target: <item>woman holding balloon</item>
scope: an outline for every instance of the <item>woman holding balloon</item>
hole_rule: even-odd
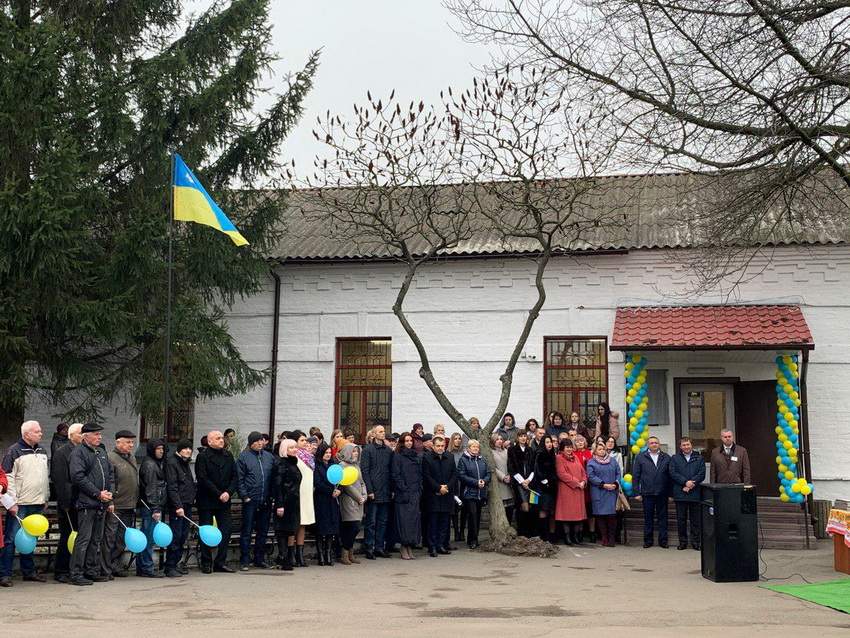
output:
[[[334,566],[333,538],[340,534],[340,508],[338,500],[341,494],[339,487],[342,471],[332,460],[332,448],[326,443],[322,442],[318,446],[315,457],[314,486],[313,497],[316,521],[315,528],[318,557],[318,565],[323,566]],[[332,467],[335,472],[330,472]]]
[[[415,451],[413,436],[407,431],[399,437],[391,467],[393,488],[395,495],[395,511],[397,530],[401,546],[401,558],[408,560],[415,559],[411,547],[419,544],[421,536],[421,521],[420,502],[422,487],[421,455]]]
[[[341,513],[341,541],[342,553],[340,562],[345,565],[361,563],[355,556],[354,549],[354,543],[360,528],[360,524],[364,514],[364,507],[367,497],[367,490],[359,471],[359,463],[360,449],[356,444],[348,443],[341,448],[336,457],[339,465],[343,470],[343,479],[340,483],[343,487],[339,502]],[[350,480],[356,475],[356,479]]]

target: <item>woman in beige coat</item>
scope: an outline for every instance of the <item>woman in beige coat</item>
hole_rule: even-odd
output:
[[[342,468],[354,467],[358,474],[357,480],[350,485],[340,486],[342,493],[339,498],[341,517],[341,523],[340,538],[342,550],[340,561],[343,565],[360,564],[354,553],[354,544],[364,513],[364,507],[367,497],[367,490],[359,469],[360,447],[352,443],[348,443],[341,448],[336,458]]]
[[[303,432],[296,430],[291,434],[291,438],[296,441],[297,446],[296,455],[298,459],[297,465],[302,477],[299,490],[300,506],[300,527],[296,536],[296,566],[305,567],[307,566],[303,553],[306,527],[315,523],[315,515],[313,494],[315,459],[305,436]]]

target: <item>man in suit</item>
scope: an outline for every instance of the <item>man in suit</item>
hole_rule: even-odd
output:
[[[683,437],[680,441],[680,450],[671,459],[669,469],[672,482],[672,490],[676,508],[678,535],[678,550],[686,549],[688,540],[687,529],[688,520],[690,520],[690,541],[693,549],[699,550],[701,542],[700,515],[700,484],[704,481],[706,474],[705,463],[700,453],[693,451],[693,446],[689,437]]]
[[[750,464],[746,449],[734,443],[734,437],[732,431],[724,428],[721,432],[721,444],[712,452],[710,464],[710,483],[750,483]]]
[[[643,503],[644,523],[644,547],[648,548],[653,545],[654,523],[657,519],[658,527],[658,538],[659,546],[666,549],[668,545],[668,500],[673,501],[670,497],[670,484],[669,465],[671,457],[660,449],[660,440],[652,435],[647,441],[647,448],[635,457],[633,471],[633,485],[636,495],[636,500]]]

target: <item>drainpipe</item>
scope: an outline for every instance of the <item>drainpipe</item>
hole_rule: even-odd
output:
[[[812,482],[809,436],[808,421],[807,398],[807,383],[808,363],[809,353],[808,349],[803,349],[802,353],[803,371],[800,377],[800,387],[801,411],[802,421],[800,431],[802,438],[803,449],[802,452],[804,470],[807,481]],[[813,497],[810,493],[804,502],[804,508],[806,519],[806,546],[810,549],[809,536],[809,526],[812,522],[810,516],[813,506]]]
[[[274,281],[273,337],[271,353],[272,369],[270,384],[270,401],[268,433],[270,442],[274,442],[276,415],[277,383],[278,374],[277,370],[279,350],[280,316],[281,280],[274,267],[269,272]]]

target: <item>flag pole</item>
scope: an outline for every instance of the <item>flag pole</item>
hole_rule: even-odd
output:
[[[174,215],[175,150],[171,147],[170,160],[169,206],[168,241],[167,310],[166,335],[166,349],[164,383],[163,437],[168,437],[168,414],[170,399],[171,340],[171,333],[173,262],[173,237]]]

